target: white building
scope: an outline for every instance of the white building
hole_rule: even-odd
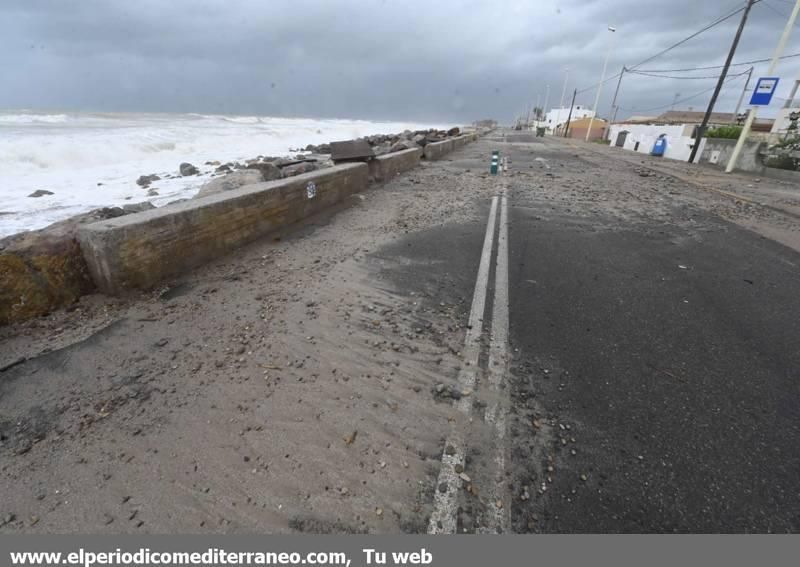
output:
[[[781,138],[787,135],[790,124],[789,115],[794,112],[800,112],[800,100],[794,100],[800,85],[800,80],[796,80],[790,95],[786,101],[785,105],[779,110],[771,129],[771,133]],[[795,131],[795,134],[800,134],[800,131]]]
[[[662,123],[658,124],[646,123],[624,122],[611,125],[609,138],[611,145],[644,154],[650,154],[657,140],[662,137],[668,140],[664,157],[684,161],[688,160],[695,140],[692,136],[696,127],[693,123],[684,123],[676,124]],[[695,160],[699,159],[702,152],[702,143]]]
[[[562,108],[555,108],[549,111],[545,116],[545,123],[547,128],[551,131],[555,130],[566,122],[570,116],[570,107],[564,107]],[[595,116],[595,112],[581,105],[575,105],[572,109],[572,113],[571,120],[575,121],[582,118]]]

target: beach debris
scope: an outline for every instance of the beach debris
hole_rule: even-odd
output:
[[[38,198],[44,196],[53,195],[54,193],[50,191],[39,189],[41,190],[37,190],[27,196],[33,198]]]

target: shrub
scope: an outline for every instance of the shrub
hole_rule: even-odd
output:
[[[742,130],[742,126],[721,126],[714,128],[708,129],[705,134],[705,137],[710,138],[739,139],[738,138]]]
[[[794,137],[783,140],[773,145],[770,149],[786,149],[792,151],[800,151],[800,136],[794,136]]]
[[[779,169],[790,170],[796,170],[797,168],[796,160],[788,155],[778,155],[769,157],[765,160],[765,164],[767,167]]]

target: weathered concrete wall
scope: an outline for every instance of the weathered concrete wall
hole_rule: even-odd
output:
[[[21,321],[46,314],[54,310],[72,304],[85,294],[93,291],[95,287],[78,242],[77,235],[80,226],[86,224],[130,214],[147,206],[152,207],[149,203],[138,203],[123,208],[109,207],[90,211],[53,224],[43,229],[21,233],[0,240],[0,325]]]
[[[470,142],[478,139],[478,132],[471,132],[439,142],[427,144],[424,149],[424,157],[429,160],[436,160],[453,151],[464,146]]]
[[[466,135],[463,135],[453,138],[453,150],[464,146],[470,141],[470,136]]]
[[[67,305],[96,289],[113,294],[129,288],[149,288],[161,281],[181,274],[256,238],[302,219],[341,201],[348,195],[365,189],[369,181],[387,181],[418,165],[423,153],[427,159],[437,159],[485,134],[487,130],[463,132],[461,136],[426,145],[425,150],[411,149],[380,156],[369,164],[349,164],[281,180],[256,184],[174,205],[121,217],[125,212],[116,208],[100,209],[38,231],[7,239],[0,244],[0,325],[35,317]],[[317,192],[313,198],[307,198],[308,182],[314,183]]]
[[[436,142],[427,144],[424,149],[424,155],[426,159],[431,160],[439,159],[453,150],[455,146],[453,140],[449,139],[441,142]]]
[[[368,165],[361,163],[342,165],[285,179],[252,185],[224,193],[164,207],[138,214],[83,226],[78,233],[78,238],[92,277],[101,291],[115,295],[129,288],[147,289],[164,280],[186,272],[246,243],[329,207],[366,188],[368,183]]]
[[[380,182],[388,181],[392,179],[396,176],[415,167],[419,164],[422,154],[422,149],[408,149],[379,156],[369,162],[369,176],[371,181]]]
[[[732,139],[706,138],[705,143],[700,159],[700,163],[713,163],[722,168],[726,167],[730,158],[737,141]],[[753,140],[746,140],[736,164],[736,169],[741,171],[761,173],[764,167],[759,154],[762,150],[765,144],[761,141]]]
[[[7,324],[46,314],[54,309],[68,305],[78,300],[80,296],[93,290],[94,286],[77,241],[74,237],[61,235],[37,234],[26,233],[23,239],[0,252],[0,324]]]

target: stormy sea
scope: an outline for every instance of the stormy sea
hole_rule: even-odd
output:
[[[205,174],[214,171],[213,162],[243,161],[261,156],[295,156],[308,145],[371,135],[427,128],[436,125],[377,121],[190,114],[104,113],[47,113],[28,111],[0,111],[0,237],[38,228],[96,208],[149,201],[156,206],[194,195],[207,179],[207,175],[181,177],[178,171],[180,163],[189,162]],[[140,187],[136,182],[140,175],[157,175],[162,179],[148,187]]]

